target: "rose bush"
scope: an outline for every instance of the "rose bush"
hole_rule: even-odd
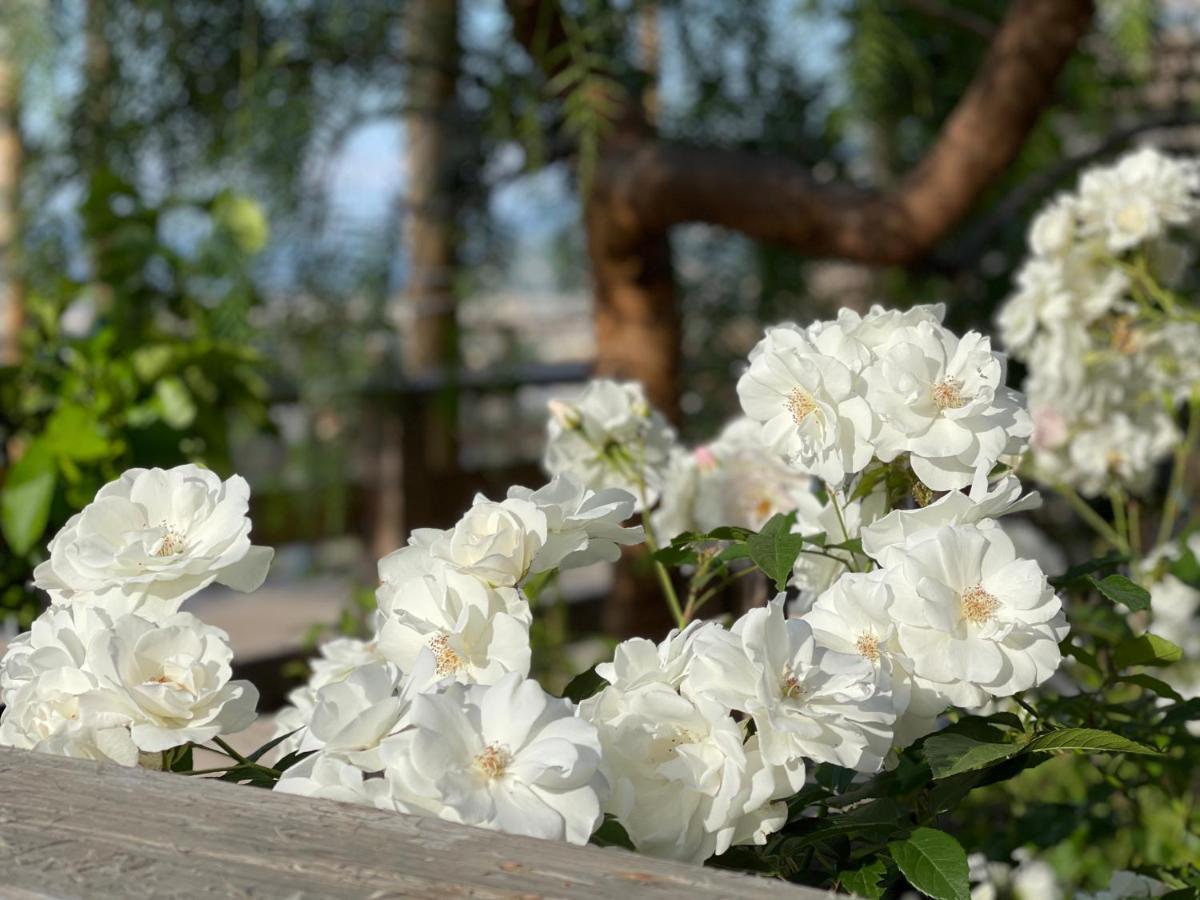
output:
[[[1006,360],[983,334],[948,330],[942,305],[841,314],[834,320],[767,328],[737,386],[745,415],[701,448],[685,449],[636,385],[596,380],[573,402],[551,403],[545,465],[554,480],[538,490],[514,486],[502,501],[479,497],[452,529],[413,531],[407,545],[382,558],[371,639],[330,642],[278,718],[276,739],[243,758],[221,739],[251,719],[254,689],[231,681],[226,639],[177,607],[213,580],[253,590],[269,556],[249,543],[245,485],[195,469],[130,471],[64,527],[37,577],[52,605],[0,660],[0,744],[190,771],[190,748],[210,743],[229,756],[225,779],[537,837],[615,845],[880,897],[913,888],[933,897],[1061,896],[1084,887],[1112,897],[1200,890],[1198,812],[1183,799],[1199,787],[1200,516],[1186,476],[1200,430],[1200,368],[1182,336],[1200,333],[1200,312],[1181,295],[1179,229],[1200,217],[1197,166],[1145,151],[1084,175],[1077,192],[1056,199],[1030,229],[1031,256],[999,321],[1003,341],[1026,362],[1029,401],[1006,384]],[[553,697],[533,679],[535,600],[559,571],[619,557],[623,547],[642,543],[677,627],[661,639],[631,638]],[[1027,547],[1028,514],[1043,503],[1021,477],[1037,479],[1096,532],[1071,546],[1106,553],[1050,577]],[[749,576],[769,595],[739,616],[710,614],[728,586]],[[1155,464],[1172,455],[1165,493]],[[1162,828],[1182,833],[1172,843],[1155,839]]]

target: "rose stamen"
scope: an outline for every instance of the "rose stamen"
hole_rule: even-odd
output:
[[[970,622],[977,625],[982,625],[992,620],[1000,605],[996,597],[977,584],[961,594],[962,612],[963,617]]]

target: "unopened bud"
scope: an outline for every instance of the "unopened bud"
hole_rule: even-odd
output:
[[[716,470],[720,464],[717,458],[709,447],[705,446],[699,446],[693,450],[693,456],[697,466],[702,472],[711,472]]]
[[[912,489],[912,494],[913,498],[920,508],[926,507],[934,500],[934,492],[926,485],[919,480],[914,482]]]
[[[582,418],[578,410],[574,406],[552,398],[548,403],[548,408],[551,415],[564,429],[571,431],[579,429],[582,424]]]

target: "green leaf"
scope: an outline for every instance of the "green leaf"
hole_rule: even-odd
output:
[[[795,562],[806,540],[801,535],[790,533],[795,520],[796,512],[786,514],[776,514],[766,523],[758,534],[751,535],[745,540],[751,558],[766,575],[773,580],[778,590],[785,590]]]
[[[669,546],[663,547],[651,554],[651,558],[667,567],[676,567],[697,562],[698,557],[695,551],[686,544],[679,545],[673,544]]]
[[[166,753],[170,755],[164,759],[164,769],[173,772],[191,772],[193,768],[193,753],[191,743],[174,748]]]
[[[1172,575],[1191,587],[1200,588],[1200,561],[1184,544],[1180,557],[1172,561],[1168,569]]]
[[[904,814],[897,803],[889,798],[883,798],[858,806],[846,813],[826,816],[815,820],[801,819],[799,823],[806,824],[812,820],[811,829],[805,833],[786,836],[782,838],[778,847],[779,852],[790,855],[798,852],[806,847],[841,836],[879,831],[891,833],[904,818]]]
[[[892,468],[887,465],[881,465],[873,469],[870,469],[863,474],[850,496],[850,501],[859,500],[871,493],[879,483],[887,477]]]
[[[854,870],[849,870],[838,872],[837,879],[839,886],[844,890],[868,900],[877,900],[882,897],[885,889],[880,883],[886,872],[887,866],[885,860],[877,857],[874,862]]]
[[[31,550],[42,536],[48,520],[57,480],[57,468],[54,456],[40,439],[32,442],[18,462],[9,469],[0,497],[0,528],[12,554],[23,556]]]
[[[923,751],[935,779],[941,779],[986,767],[1016,755],[1023,749],[1022,745],[1010,743],[996,743],[979,741],[962,734],[949,732],[931,735],[923,743]]]
[[[590,843],[600,847],[616,846],[635,852],[636,848],[626,830],[616,817],[606,813],[603,821],[590,838]]]
[[[55,456],[82,462],[94,461],[105,458],[110,452],[110,443],[104,435],[100,423],[93,413],[76,404],[65,403],[59,406],[46,424],[45,431],[41,439],[49,452]]]
[[[296,733],[300,729],[296,729],[272,739],[265,744],[261,746],[246,757],[250,762],[257,762],[270,751]]]
[[[196,418],[197,408],[190,392],[182,380],[174,375],[157,380],[155,387],[155,396],[160,406],[163,421],[172,428],[179,430],[187,429]]]
[[[1150,595],[1148,591],[1125,576],[1118,574],[1111,574],[1100,580],[1088,575],[1087,580],[1105,597],[1123,605],[1132,611],[1138,611],[1150,608]]]
[[[1111,568],[1129,560],[1129,555],[1120,553],[1114,552],[1102,557],[1096,558],[1069,568],[1062,575],[1048,579],[1051,586],[1059,589],[1070,585],[1097,571],[1107,568]]]
[[[970,894],[966,852],[953,837],[939,830],[922,827],[914,830],[906,840],[888,843],[892,858],[913,887],[936,900],[969,900]]]
[[[1084,728],[1069,728],[1053,731],[1035,738],[1026,745],[1026,749],[1033,752],[1047,752],[1061,750],[1071,750],[1095,752],[1115,752],[1159,755],[1157,750],[1111,732],[1098,729]]]
[[[609,683],[596,673],[596,665],[574,677],[567,685],[562,692],[563,697],[577,703],[597,693]]]
[[[1177,662],[1183,657],[1181,648],[1169,641],[1151,633],[1147,633],[1140,636],[1122,641],[1114,650],[1113,661],[1116,668],[1121,669],[1136,665],[1163,666]]]
[[[1118,676],[1114,680],[1118,682],[1133,684],[1160,696],[1179,702],[1183,702],[1183,697],[1173,688],[1164,681],[1144,673],[1130,675]]]

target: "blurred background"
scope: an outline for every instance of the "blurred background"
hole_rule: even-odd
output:
[[[27,584],[50,536],[107,481],[126,468],[195,461],[251,481],[256,541],[278,549],[269,585],[250,600],[206,593],[204,618],[230,631],[244,670],[277,703],[268,681],[322,634],[355,633],[370,611],[375,559],[402,544],[411,527],[452,525],[477,489],[499,497],[511,483],[538,485],[546,399],[575,391],[593,372],[641,380],[689,441],[705,440],[736,410],[735,379],[765,323],[830,315],[838,308],[948,300],[952,323],[986,328],[1020,258],[1028,216],[1082,166],[1146,141],[1173,149],[1200,148],[1200,9],[1195,0],[1103,0],[1098,4],[947,0],[543,0],[0,0],[0,537],[0,617],[8,634],[28,625],[40,602]],[[896,251],[864,230],[856,244],[784,228],[792,193],[781,193],[748,225],[738,184],[710,168],[713,151],[742,171],[786,171],[800,211],[809,193],[855,202],[903,191],[955,108],[990,84],[992,45],[1003,40],[1045,94],[998,99],[1025,108],[1004,152],[927,234]],[[559,606],[539,620],[543,646],[564,647],[568,636],[629,630],[602,607],[614,573],[601,569],[563,583]],[[702,186],[704,213],[693,214],[679,172]],[[1039,16],[1066,20],[1042,34]]]

